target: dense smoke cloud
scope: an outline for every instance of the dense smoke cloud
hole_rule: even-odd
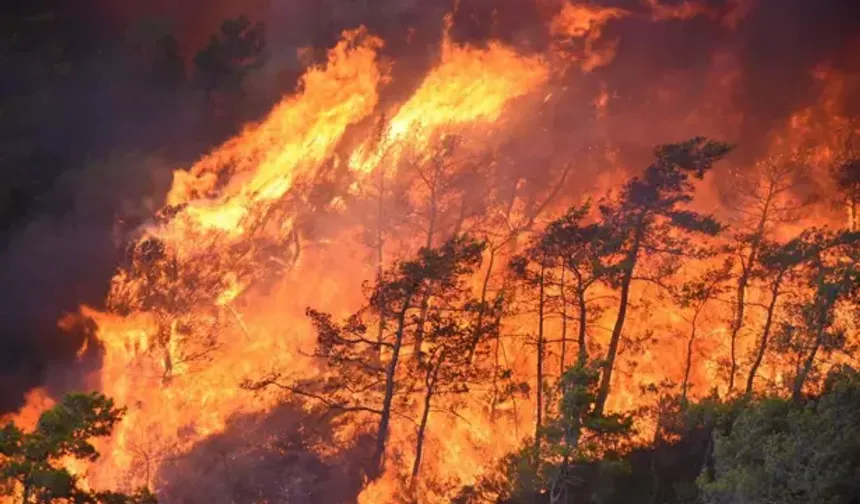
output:
[[[593,96],[603,86],[611,93],[609,122],[604,135],[617,145],[632,144],[639,148],[700,133],[725,137],[751,152],[763,147],[765,137],[801,106],[815,101],[818,95],[810,70],[826,62],[846,72],[858,72],[856,52],[860,30],[860,3],[850,0],[760,0],[733,27],[707,16],[652,22],[649,9],[633,0],[600,3],[628,9],[634,14],[609,25],[606,35],[619,41],[614,63],[585,76],[570,74],[564,81],[579,90],[558,103],[554,116],[560,131],[581,131],[589,126],[579,123],[580,97]],[[70,361],[80,340],[56,330],[57,318],[82,303],[99,304],[120,256],[113,221],[125,200],[139,204],[146,195],[158,200],[167,186],[163,174],[170,165],[118,160],[109,163],[117,171],[107,178],[104,171],[83,171],[81,166],[63,166],[59,169],[81,172],[64,186],[48,190],[50,208],[32,207],[24,223],[6,231],[0,256],[0,274],[4,280],[0,300],[0,411],[15,406],[23,391],[42,380],[46,365]],[[190,56],[217,28],[223,18],[242,14],[267,23],[271,67],[257,80],[265,80],[284,67],[297,67],[296,48],[332,45],[342,29],[365,24],[388,41],[384,53],[399,63],[394,72],[420,79],[420,68],[431,62],[445,15],[455,3],[423,0],[354,1],[264,0],[249,2],[221,0],[173,2],[96,2],[73,13],[82,33],[116,34],[148,17],[170,18],[185,55]],[[111,94],[119,63],[94,67],[79,81],[51,83],[64,88],[60,101],[38,118],[31,134],[43,152],[69,157],[69,151],[82,151],[73,160],[97,157],[144,137],[153,148],[166,138],[187,142],[186,151],[203,150],[186,132],[200,126],[173,103],[154,107],[146,91]],[[525,51],[541,49],[547,44],[546,13],[557,9],[558,2],[527,0],[461,0],[451,33],[456,40],[477,43],[497,37]],[[724,103],[710,103],[715,81],[723,69],[738,71],[738,78],[725,89]],[[730,13],[735,2],[707,1],[713,12]],[[152,182],[151,170],[163,173],[158,182]],[[740,124],[725,126],[739,112]],[[657,99],[661,92],[668,92],[668,100]]]

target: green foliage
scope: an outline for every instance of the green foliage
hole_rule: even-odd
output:
[[[540,432],[543,442],[539,444],[539,451],[535,451],[535,445],[529,442],[519,451],[505,460],[505,471],[510,482],[507,492],[514,500],[527,502],[530,495],[536,495],[545,491],[552,494],[567,495],[585,482],[587,472],[588,478],[606,479],[624,473],[628,468],[621,458],[633,432],[633,417],[628,415],[607,414],[597,411],[595,407],[603,362],[593,361],[570,366],[557,385],[559,398],[556,413],[548,417]]]
[[[33,432],[25,432],[10,422],[0,430],[0,495],[13,496],[23,504],[31,503],[64,502],[95,504],[153,504],[157,501],[147,489],[140,489],[132,495],[114,492],[93,492],[82,489],[77,478],[60,464],[65,457],[94,462],[100,455],[91,441],[95,438],[108,436],[124,413],[124,409],[116,407],[112,400],[98,393],[67,395],[61,403],[42,414]]]
[[[777,250],[783,253],[772,256],[772,260],[801,265],[796,276],[806,294],[796,296],[786,308],[786,317],[781,321],[777,337],[777,350],[790,355],[795,362],[794,381],[791,392],[795,399],[799,399],[806,383],[815,369],[816,360],[837,350],[844,349],[848,341],[847,334],[849,329],[836,318],[836,308],[845,301],[856,305],[860,282],[860,233],[845,232],[836,234],[816,229],[811,229]]]
[[[788,504],[849,504],[860,499],[860,425],[856,420],[860,414],[860,376],[852,369],[843,369],[830,374],[821,397],[800,403],[778,398],[769,398],[739,409],[736,418],[715,434],[713,478],[704,473],[699,482],[703,504],[732,504],[737,503],[762,504],[778,502]]]

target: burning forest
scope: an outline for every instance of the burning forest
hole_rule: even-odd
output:
[[[189,63],[179,56],[201,37],[176,38],[149,25],[152,45],[133,45],[146,63],[171,83],[157,100],[178,121],[191,102],[207,109],[199,122],[175,122],[161,136],[182,144],[188,123],[215,128],[207,140],[143,163],[114,158],[152,180],[123,185],[124,205],[98,214],[117,253],[97,294],[49,315],[69,358],[52,360],[42,386],[21,387],[24,399],[0,419],[0,502],[351,503],[855,502],[860,439],[853,415],[860,409],[857,367],[860,230],[859,11],[832,2],[720,0],[391,2],[328,2],[325,15],[307,2],[279,2],[227,21]],[[10,239],[4,269],[16,279],[29,250]],[[260,13],[290,13],[295,32],[282,33]],[[80,193],[82,202],[96,201],[104,182]],[[793,32],[808,23],[828,34]],[[193,84],[181,84],[185,66],[193,68]]]

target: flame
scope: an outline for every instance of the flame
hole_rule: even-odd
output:
[[[617,40],[603,41],[603,29],[610,21],[624,18],[630,15],[628,11],[617,8],[605,8],[583,3],[565,3],[560,11],[552,20],[550,26],[550,33],[556,40],[554,51],[557,56],[571,64],[578,65],[584,72],[589,72],[599,67],[607,65],[614,59],[617,48]]]
[[[291,380],[327,376],[324,365],[310,357],[317,339],[303,312],[307,306],[318,307],[339,316],[353,312],[363,302],[362,282],[374,278],[375,267],[367,258],[365,208],[351,206],[379,179],[413,177],[409,168],[438,154],[446,137],[460,137],[465,151],[452,161],[455,176],[473,175],[477,169],[463,159],[494,152],[506,142],[519,146],[551,134],[527,131],[530,118],[544,114],[568,88],[556,81],[574,66],[586,74],[613,61],[618,41],[604,36],[609,23],[634,15],[628,10],[565,1],[548,24],[553,41],[546,54],[525,54],[496,40],[479,47],[456,44],[445,32],[437,60],[407,99],[389,106],[379,95],[392,78],[379,55],[384,43],[363,28],[345,32],[324,63],[307,70],[296,93],[280,101],[262,122],[250,126],[186,170],[176,170],[166,203],[155,220],[137,231],[127,266],[113,278],[105,312],[82,306],[80,315],[94,321],[104,358],[92,381],[129,411],[112,437],[99,443],[103,458],[72,467],[91,487],[126,489],[145,484],[161,491],[172,464],[208,439],[226,431],[238,416],[271,413],[285,398],[278,392],[251,394],[239,385],[269,371],[287,369]],[[489,178],[501,187],[513,177],[513,198],[506,201],[507,186],[479,193],[474,185],[462,190],[461,201],[488,199],[478,216],[459,215],[461,227],[473,226],[492,240],[523,229],[496,257],[496,270],[486,273],[490,290],[502,288],[502,265],[523,241],[565,206],[616,187],[631,175],[617,147],[609,144],[595,159],[579,164],[557,186],[530,173],[533,159],[488,161]],[[492,415],[476,392],[456,404],[456,416],[433,413],[422,470],[431,476],[418,481],[419,502],[449,502],[455,487],[474,483],[497,468],[494,464],[535,431],[534,397],[495,403]],[[631,295],[640,306],[628,319],[630,339],[643,338],[637,347],[622,348],[608,409],[625,412],[650,403],[639,387],[681,380],[684,370],[692,314],[666,300],[652,285],[636,284]],[[819,175],[837,156],[841,140],[831,132],[859,133],[856,124],[839,114],[840,104],[852,90],[843,74],[824,66],[817,71],[821,100],[794,113],[772,137],[769,150],[751,165],[762,178],[769,163],[804,152]],[[700,397],[725,380],[720,361],[729,353],[725,323],[732,317],[727,303],[716,302],[706,309],[692,347],[691,397]],[[414,442],[416,410],[405,407],[391,427],[391,451],[384,477],[368,483],[358,498],[362,504],[397,502],[402,499]],[[743,118],[732,107],[731,95],[739,81],[736,61],[721,53],[711,63],[706,104],[678,120],[684,127],[699,126],[707,116],[718,116],[725,131],[735,131]],[[534,314],[525,313],[505,319],[505,333],[513,336],[497,352],[519,381],[534,384],[536,361],[532,344],[524,342],[535,326]],[[728,13],[709,9],[704,2],[663,3],[658,0],[642,0],[652,20],[683,20],[701,16],[734,24],[751,2],[734,2]],[[616,119],[616,93],[603,81],[586,101],[598,131],[609,131]],[[420,224],[386,242],[386,259],[404,257],[435,237]],[[55,404],[46,390],[34,389],[12,421],[32,430],[40,413]],[[826,210],[816,210],[773,230],[774,238],[787,239],[813,223],[841,222]],[[720,213],[717,182],[706,178],[693,204],[703,211]],[[336,442],[349,445],[366,426],[359,420],[335,433]],[[324,240],[302,226],[314,211],[326,214]],[[320,181],[349,187],[328,198],[309,195]],[[565,367],[553,345],[546,375],[557,378]],[[428,200],[428,191],[417,185],[403,189],[412,204]],[[756,343],[754,329],[743,333],[738,351],[747,356]],[[530,220],[529,213],[548,192],[559,199]],[[652,437],[657,421],[644,418],[639,426],[641,441]],[[704,261],[689,266],[681,276],[696,276],[714,264]],[[653,93],[657,104],[672,101],[674,86]],[[778,362],[767,362],[762,374],[778,378],[783,371]],[[615,313],[608,308],[594,326],[610,327]],[[759,287],[750,289],[751,303],[764,304],[765,294]],[[609,334],[595,329],[594,345],[605,345]],[[749,328],[761,327],[761,313],[750,314]],[[554,318],[547,329],[557,335],[561,324]],[[587,175],[590,163],[602,169],[598,176]],[[669,84],[683,79],[669,74]],[[484,279],[475,278],[476,293]]]
[[[82,315],[95,321],[104,355],[99,377],[104,392],[130,408],[114,435],[100,447],[106,456],[80,471],[92,487],[130,487],[140,483],[158,487],[157,471],[166,461],[190,450],[198,442],[224,430],[232,416],[264,411],[280,403],[277,394],[252,400],[239,384],[287,361],[295,374],[310,378],[320,371],[307,356],[316,340],[303,315],[305,305],[355,307],[361,295],[357,288],[370,271],[356,257],[354,280],[325,276],[335,260],[340,270],[345,260],[340,249],[318,250],[313,257],[305,256],[289,270],[263,266],[278,258],[246,246],[260,240],[281,248],[292,234],[297,211],[284,212],[273,226],[259,222],[296,190],[297,184],[319,177],[349,127],[368,117],[378,103],[378,88],[388,80],[376,57],[382,42],[362,29],[345,33],[342,41],[331,51],[326,65],[309,69],[297,94],[282,101],[260,124],[249,127],[186,171],[177,171],[160,220],[142,230],[130,267],[114,276],[108,301],[112,313],[82,307]],[[384,137],[361,163],[349,163],[357,178],[376,168],[383,150],[394,148],[416,152],[426,149],[441,132],[464,134],[484,124],[483,134],[498,126],[504,108],[513,100],[541,87],[548,80],[548,65],[539,57],[525,57],[496,42],[485,48],[460,47],[446,40],[437,66],[431,70],[414,94],[393,113]],[[457,452],[462,462],[448,473],[471,480],[479,476],[486,450]],[[155,291],[196,300],[181,313],[146,301]],[[303,278],[330,278],[310,289]],[[477,432],[457,427],[464,442]],[[394,436],[407,437],[411,431],[397,427]],[[254,288],[269,278],[276,287]],[[31,411],[42,411],[46,405],[34,402]],[[360,147],[351,157],[359,160]],[[235,269],[243,260],[248,267]]]
[[[56,403],[46,389],[40,387],[32,389],[25,395],[25,405],[13,415],[8,415],[0,417],[0,424],[4,424],[8,422],[12,422],[19,428],[23,430],[29,431],[35,428],[38,422],[41,413],[53,407]]]
[[[432,69],[409,99],[396,110],[387,125],[384,137],[371,147],[370,142],[357,150],[350,161],[354,171],[368,173],[377,167],[386,153],[393,149],[401,149],[406,142],[412,150],[420,152],[427,149],[432,139],[441,132],[455,132],[467,127],[500,127],[496,123],[509,102],[543,85],[548,79],[548,66],[541,57],[524,57],[500,43],[492,42],[485,48],[463,47],[451,42],[446,32],[442,45],[440,63]]]
[[[378,102],[378,86],[387,80],[376,60],[376,52],[382,45],[381,39],[368,35],[364,29],[345,32],[343,40],[329,53],[327,66],[311,68],[302,78],[298,95],[281,101],[262,124],[250,128],[203,159],[188,171],[175,171],[173,186],[167,197],[167,205],[189,204],[182,220],[182,224],[221,231],[232,237],[241,237],[244,230],[243,221],[255,205],[278,200],[300,179],[313,175],[321,162],[329,157],[348,127],[367,117]],[[224,176],[229,177],[229,182],[222,186]]]

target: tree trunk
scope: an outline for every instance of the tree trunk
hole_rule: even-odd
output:
[[[566,269],[563,263],[562,266],[560,284],[561,314],[561,320],[562,324],[561,333],[561,344],[559,361],[560,363],[559,372],[560,378],[564,376],[566,365],[567,335],[567,305],[565,293],[565,277]]]
[[[824,335],[829,324],[828,320],[828,316],[836,303],[838,295],[838,291],[828,290],[823,293],[824,297],[822,304],[818,307],[817,320],[817,326],[815,329],[815,338],[813,346],[802,367],[795,378],[793,386],[792,395],[793,400],[798,401],[801,399],[803,387],[814,364],[814,360],[824,341]],[[850,278],[850,274],[847,270],[842,280],[843,284]],[[823,279],[823,274],[820,274],[818,282],[820,286]],[[818,295],[822,295],[820,289]]]
[[[758,251],[765,232],[765,227],[768,221],[769,211],[774,195],[774,187],[772,183],[769,187],[760,218],[750,244],[750,250],[746,260],[742,264],[742,273],[738,280],[735,313],[731,326],[730,341],[730,367],[728,383],[728,395],[734,391],[735,379],[738,369],[736,345],[738,336],[743,326],[745,311],[745,296],[750,278],[750,274],[753,270],[758,257]]]
[[[391,409],[393,400],[397,366],[405,329],[406,315],[411,301],[408,298],[404,303],[403,307],[398,315],[398,325],[393,344],[391,361],[386,371],[386,384],[380,421],[378,429],[374,456],[371,470],[375,472],[370,475],[372,480],[381,476],[383,471],[383,464],[391,413]]]
[[[494,422],[496,418],[499,395],[498,383],[500,372],[499,374],[501,355],[501,335],[497,332],[494,338],[494,359],[492,383],[493,393],[491,401],[490,420]]]
[[[432,247],[435,233],[438,209],[437,194],[438,181],[441,174],[441,165],[434,173],[434,177],[432,182],[426,181],[427,185],[430,190],[430,212],[428,218],[428,225],[426,238],[424,247],[428,249]],[[420,363],[423,359],[421,350],[423,343],[424,322],[429,308],[429,291],[423,295],[420,305],[420,313],[415,336],[415,356]]]
[[[585,366],[588,360],[587,337],[587,307],[585,295],[585,287],[582,281],[581,275],[577,274],[577,303],[579,312],[578,342],[578,359],[577,364],[581,367]]]
[[[539,315],[537,340],[536,397],[535,446],[536,461],[540,453],[540,431],[542,426],[543,404],[543,393],[544,341],[544,322],[545,300],[545,262],[546,258],[543,258],[541,266],[539,282],[539,296],[538,315]]]
[[[795,378],[792,390],[792,399],[795,401],[799,401],[802,397],[803,387],[809,374],[811,371],[817,353],[820,348],[822,341],[823,327],[818,333],[813,347],[806,359],[803,366]]]
[[[832,307],[832,303],[827,302],[819,310],[819,319],[813,346],[802,367],[795,378],[792,390],[792,400],[799,401],[802,397],[802,393],[803,387],[813,366],[815,358],[823,342],[823,338],[826,328],[826,321],[827,313]]]
[[[377,283],[381,282],[384,272],[383,267],[384,251],[383,232],[384,198],[383,200],[385,176],[384,170],[380,169],[379,193],[377,222],[376,265]],[[381,360],[382,355],[385,324],[383,307],[385,306],[384,298],[380,294],[379,305],[379,321],[377,334],[378,352],[378,356]]]
[[[736,350],[737,338],[743,324],[745,309],[745,295],[747,286],[749,279],[749,269],[745,264],[742,273],[738,280],[735,311],[735,315],[731,325],[730,342],[730,367],[728,383],[728,392],[730,395],[734,388],[734,382],[738,367],[737,362],[737,354]]]
[[[480,342],[480,337],[483,330],[484,319],[486,310],[485,305],[488,292],[489,283],[495,263],[496,248],[491,246],[487,270],[482,283],[480,300],[481,307],[478,313],[475,327],[469,352],[469,362],[472,362]]]
[[[780,272],[774,282],[771,288],[771,299],[767,309],[766,321],[764,325],[761,339],[757,348],[755,358],[751,366],[746,385],[745,395],[750,396],[753,390],[755,377],[765,355],[774,318],[778,298],[780,293],[780,289],[783,276],[783,272]]]
[[[687,400],[689,381],[689,377],[692,365],[692,356],[693,348],[697,332],[697,320],[703,306],[697,309],[691,322],[691,332],[689,337],[687,346],[685,367],[682,385],[681,403],[685,406]]]
[[[445,356],[443,352],[435,366],[430,370],[425,378],[425,385],[426,385],[422,416],[418,427],[416,443],[416,452],[411,475],[411,484],[414,485],[417,480],[419,474],[425,436],[426,430],[428,423],[432,398],[434,393],[439,370],[444,362]]]
[[[594,412],[599,416],[603,413],[610,390],[612,373],[626,317],[626,313],[628,308],[630,287],[640,248],[645,231],[644,215],[640,215],[636,226],[634,238],[631,248],[625,259],[626,265],[622,280],[618,314],[611,334],[608,351],[595,402]]]

